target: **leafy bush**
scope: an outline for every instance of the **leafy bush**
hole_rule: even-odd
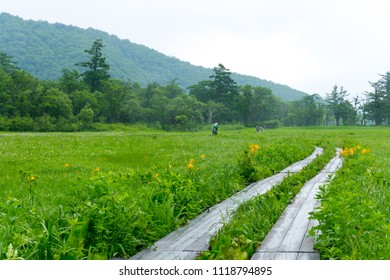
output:
[[[0,131],[8,131],[10,129],[11,123],[10,119],[6,118],[7,117],[0,116]]]
[[[315,248],[319,250],[322,259],[390,259],[390,230],[389,209],[386,205],[390,199],[389,182],[384,179],[384,175],[377,169],[378,164],[376,158],[372,156],[370,150],[358,146],[351,148],[345,148],[342,152],[344,159],[343,167],[339,170],[329,186],[321,188],[318,197],[321,201],[321,206],[310,217],[319,221],[319,225],[310,232],[317,238]]]
[[[21,132],[30,131],[36,131],[36,124],[32,118],[30,117],[23,117],[17,116],[13,118],[12,117],[11,122],[10,131],[17,131]]]

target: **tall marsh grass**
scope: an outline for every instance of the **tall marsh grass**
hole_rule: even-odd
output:
[[[387,140],[390,136],[390,130],[386,128],[296,128],[268,130],[256,134],[255,129],[223,130],[223,125],[218,136],[212,137],[210,130],[191,133],[166,133],[150,130],[139,130],[116,132],[74,133],[40,133],[0,134],[0,259],[107,259],[113,257],[128,257],[136,253],[194,217],[209,207],[225,199],[245,187],[249,182],[263,178],[275,173],[286,166],[309,155],[315,146],[330,147],[353,147],[360,145],[370,150],[371,161],[347,159],[345,166],[337,175],[331,186],[321,194],[326,209],[335,219],[320,219],[321,231],[336,229],[329,235],[319,236],[318,243],[322,258],[369,259],[390,258],[385,252],[389,247],[389,187],[390,151]],[[290,180],[289,187],[280,187],[280,194],[270,193],[272,203],[262,196],[242,208],[242,217],[248,216],[253,223],[270,224],[277,218],[278,214],[267,221],[251,216],[252,208],[258,213],[273,212],[279,196],[281,201],[288,203],[292,198],[291,186],[297,185]],[[224,244],[240,243],[250,251],[261,239],[245,222],[243,228],[234,226],[224,241],[215,241],[222,245],[211,250],[214,255],[222,254]],[[251,157],[251,144],[259,146],[256,157]]]

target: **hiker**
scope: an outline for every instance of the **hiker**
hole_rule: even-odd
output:
[[[212,133],[213,135],[217,135],[219,127],[218,123],[217,121],[214,125],[213,123],[212,129]]]
[[[259,126],[256,126],[256,132],[259,132],[260,133],[264,130],[263,127]]]

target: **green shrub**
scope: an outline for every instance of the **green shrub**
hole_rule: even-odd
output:
[[[390,259],[390,224],[388,203],[390,201],[389,182],[384,179],[384,175],[377,169],[379,165],[376,159],[368,149],[357,146],[352,148],[345,148],[342,152],[344,163],[329,186],[321,188],[319,196],[322,205],[311,215],[312,219],[318,220],[319,224],[310,233],[316,237],[315,248],[319,250],[322,259],[352,259],[356,260],[369,259]]]

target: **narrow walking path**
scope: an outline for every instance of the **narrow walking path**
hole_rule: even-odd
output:
[[[342,163],[338,150],[337,154],[320,173],[306,183],[290,205],[288,205],[279,219],[275,224],[253,256],[251,260],[267,260],[282,259],[291,260],[295,259],[302,260],[319,259],[319,254],[313,249],[314,243],[314,237],[307,237],[308,232],[317,222],[309,219],[309,213],[314,210],[318,203],[315,198],[320,186],[325,184],[334,176],[328,176],[335,173]]]
[[[233,196],[218,204],[210,208],[205,212],[201,214],[186,225],[179,228],[153,244],[150,248],[142,251],[132,257],[133,260],[150,260],[154,259],[163,260],[186,259],[188,260],[193,259],[201,252],[208,249],[210,239],[230,218],[232,214],[238,207],[242,203],[254,197],[266,192],[276,185],[282,182],[285,177],[290,173],[294,173],[298,172],[304,167],[314,160],[318,155],[322,154],[323,149],[316,147],[314,152],[310,156],[303,160],[295,163],[283,170],[279,173],[256,183],[255,182]]]

